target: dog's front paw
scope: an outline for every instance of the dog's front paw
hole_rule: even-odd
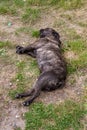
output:
[[[16,53],[19,54],[23,54],[24,52],[24,48],[21,46],[16,46]]]
[[[23,101],[23,106],[28,106],[33,102],[31,101],[25,101],[24,103]]]

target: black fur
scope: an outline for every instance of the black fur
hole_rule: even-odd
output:
[[[40,29],[40,39],[38,40],[34,43],[26,47],[17,46],[16,49],[16,53],[21,54],[27,54],[35,58],[36,58],[41,73],[32,89],[29,92],[18,94],[14,97],[19,98],[30,96],[32,96],[22,104],[25,106],[26,106],[30,105],[37,96],[39,96],[40,92],[44,90],[49,91],[55,90],[56,89],[62,86],[64,86],[65,81],[67,73],[67,69],[66,64],[62,55],[61,54],[61,43],[59,34],[54,30],[50,28]]]

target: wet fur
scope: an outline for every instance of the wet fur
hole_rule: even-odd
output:
[[[40,29],[40,38],[34,43],[26,47],[17,46],[16,49],[16,53],[19,54],[26,54],[31,56],[37,60],[39,68],[41,73],[37,80],[35,84],[30,91],[24,93],[18,94],[14,97],[19,98],[30,96],[30,98],[26,100],[23,104],[25,106],[26,106],[30,105],[37,96],[39,96],[40,92],[44,90],[47,91],[51,91],[59,88],[64,85],[67,73],[66,64],[64,59],[61,53],[61,43],[59,34],[53,29],[50,28]]]

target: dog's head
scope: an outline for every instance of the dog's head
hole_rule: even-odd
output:
[[[50,28],[46,28],[44,29],[40,29],[40,38],[48,37],[49,38],[53,40],[59,41],[58,42],[59,47],[61,44],[59,32],[58,34],[54,29]]]

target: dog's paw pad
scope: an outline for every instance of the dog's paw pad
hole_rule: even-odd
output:
[[[29,101],[25,101],[24,103],[23,101],[23,106],[29,106],[31,103]]]
[[[24,50],[22,46],[16,46],[16,53],[19,54],[23,54]]]

